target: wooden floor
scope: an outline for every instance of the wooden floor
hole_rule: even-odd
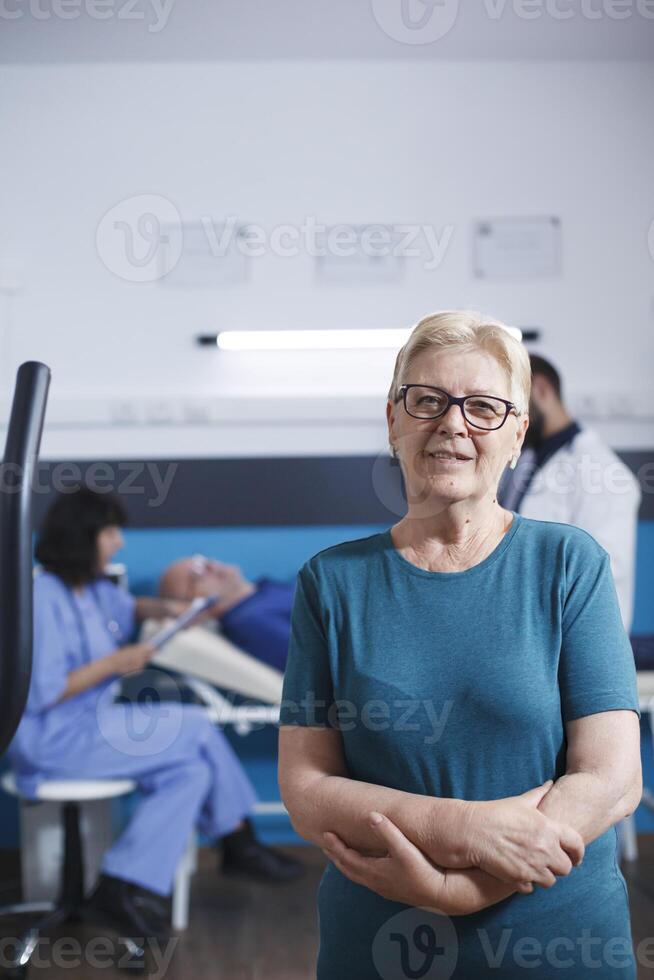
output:
[[[188,931],[176,937],[168,963],[152,964],[150,976],[156,980],[234,980],[314,980],[317,943],[315,904],[316,892],[325,860],[317,849],[309,847],[293,848],[281,849],[300,857],[307,866],[307,876],[288,885],[270,886],[223,879],[216,873],[212,852],[201,852],[200,868],[193,880],[191,924]],[[88,980],[96,976],[105,980],[121,980],[134,971],[122,971],[106,966],[108,956],[97,944],[97,931],[83,925],[69,925],[52,935],[51,946],[44,950],[42,965],[30,968],[29,980]],[[629,886],[635,949],[643,939],[654,936],[654,835],[641,835],[639,840],[640,854],[638,862],[622,867]],[[2,902],[10,898],[9,876],[17,877],[16,858],[6,857],[0,864],[1,879],[6,882],[0,895]],[[80,951],[89,948],[99,956],[96,970],[88,962],[74,963]],[[639,963],[638,979],[654,978],[654,966]],[[61,945],[56,955],[56,939],[66,936],[76,943],[68,953]],[[11,934],[5,921],[2,928],[3,937]],[[654,938],[649,956],[654,965]],[[60,964],[48,962],[58,955]]]

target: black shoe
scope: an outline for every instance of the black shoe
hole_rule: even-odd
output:
[[[81,911],[85,918],[100,920],[115,929],[123,936],[138,939],[143,942],[151,938],[166,943],[170,936],[170,901],[149,890],[122,879],[100,873],[97,884],[82,906]]]
[[[239,877],[266,882],[288,882],[304,875],[305,868],[302,863],[254,840],[241,848],[235,853],[228,851],[224,853],[221,868],[222,873],[231,877]]]

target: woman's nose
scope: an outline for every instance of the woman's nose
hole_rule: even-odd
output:
[[[459,433],[467,436],[468,432],[467,424],[460,405],[452,404],[444,415],[435,420],[437,424],[437,431],[451,436],[451,435]]]

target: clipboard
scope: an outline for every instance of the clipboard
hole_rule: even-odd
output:
[[[206,597],[198,597],[192,601],[188,609],[172,622],[155,633],[147,642],[158,650],[178,633],[192,622],[197,617],[218,601],[218,595],[211,595]]]

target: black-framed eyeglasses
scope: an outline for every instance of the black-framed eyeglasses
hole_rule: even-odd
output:
[[[503,398],[478,394],[457,397],[451,395],[445,390],[432,386],[416,384],[404,384],[399,389],[407,413],[414,418],[423,419],[434,419],[445,415],[453,403],[459,405],[466,421],[474,427],[486,430],[500,429],[505,422],[509,414],[513,411],[518,414],[515,404]]]

